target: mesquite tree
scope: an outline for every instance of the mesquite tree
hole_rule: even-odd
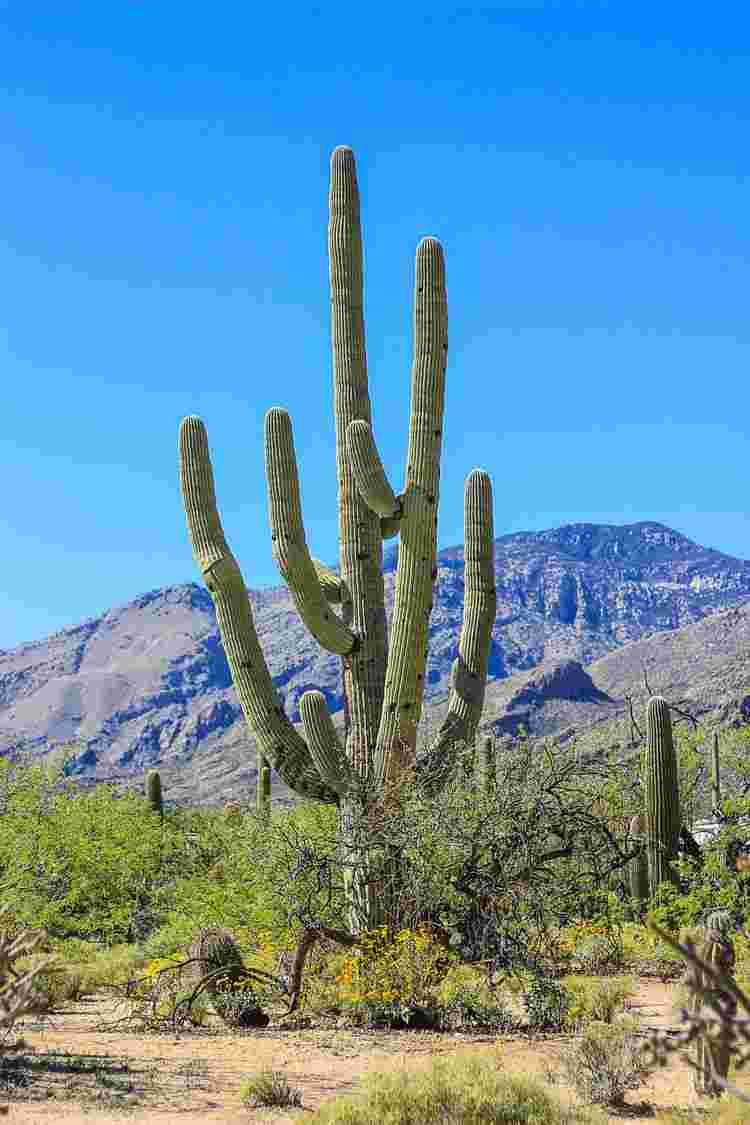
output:
[[[222,640],[242,708],[262,757],[299,796],[338,805],[341,844],[352,842],[354,822],[383,808],[407,778],[433,793],[448,780],[461,747],[473,744],[483,706],[492,626],[496,611],[491,483],[485,471],[473,470],[465,485],[465,604],[458,656],[453,665],[448,715],[431,744],[417,754],[416,740],[423,699],[429,621],[436,575],[436,541],[447,346],[447,303],[441,243],[429,237],[420,241],[416,255],[410,425],[405,486],[397,495],[386,478],[372,430],[364,338],[362,249],[356,169],[352,149],[340,146],[331,157],[329,242],[340,562],[339,575],[312,558],[305,539],[291,421],[285,409],[271,408],[265,420],[265,455],[271,532],[275,558],[305,625],[324,648],[342,658],[345,725],[343,746],[320,691],[306,691],[299,703],[306,739],[295,729],[282,708],[258,642],[246,587],[223,533],[217,507],[205,424],[196,416],[184,418],[179,432],[181,485],[194,557],[213,599]],[[347,895],[351,928],[357,932],[389,917],[387,895],[374,882],[365,853],[348,867]],[[400,535],[391,637],[387,639],[382,541]]]

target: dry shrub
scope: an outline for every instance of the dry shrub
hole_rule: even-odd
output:
[[[608,1024],[595,1020],[584,1029],[580,1040],[563,1051],[561,1056],[563,1075],[584,1103],[594,1105],[621,1106],[628,1091],[640,1087],[652,1068],[646,1062],[641,1049],[641,1041],[635,1033],[638,1027],[637,1021],[629,1021],[617,1024]]]

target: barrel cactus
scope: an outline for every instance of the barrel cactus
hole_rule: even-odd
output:
[[[647,740],[644,783],[645,795],[645,809],[648,825],[648,856],[649,892],[652,897],[661,882],[676,880],[670,863],[677,855],[681,823],[677,762],[673,739],[669,706],[665,699],[657,696],[649,700],[647,711]]]
[[[416,251],[411,412],[405,487],[397,494],[387,479],[373,434],[364,335],[362,245],[358,186],[353,151],[341,146],[331,156],[329,243],[340,563],[338,573],[312,558],[306,541],[291,420],[285,409],[272,408],[265,419],[265,455],[271,535],[275,557],[304,623],[321,646],[342,659],[345,728],[341,741],[320,691],[306,691],[299,703],[304,739],[285,714],[261,651],[245,583],[224,535],[217,507],[207,433],[201,418],[189,416],[182,421],[179,438],[181,487],[194,558],[215,604],[217,620],[236,691],[260,756],[299,796],[337,806],[350,925],[355,932],[375,927],[399,911],[370,866],[370,854],[354,827],[387,805],[403,784],[416,783],[429,797],[448,781],[461,750],[472,747],[483,706],[496,597],[493,554],[492,490],[488,474],[478,469],[469,474],[464,493],[465,560],[463,625],[452,673],[448,715],[432,741],[417,752],[417,731],[423,704],[430,614],[436,577],[437,527],[447,352],[447,302],[443,250],[436,238],[423,238]],[[393,535],[400,535],[390,644],[387,636],[382,543]],[[394,860],[386,884],[398,894],[404,872]]]

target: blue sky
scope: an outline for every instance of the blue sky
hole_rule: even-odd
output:
[[[275,404],[290,409],[299,459],[308,540],[315,555],[335,561],[337,541],[326,237],[329,157],[336,144],[351,144],[357,157],[364,225],[368,354],[377,439],[393,482],[400,488],[407,435],[414,252],[419,238],[430,233],[445,244],[449,304],[449,353],[439,543],[461,542],[463,477],[478,464],[494,477],[496,535],[575,522],[662,521],[707,546],[750,559],[747,477],[750,251],[749,27],[739,4],[541,3],[444,10],[416,5],[293,5],[34,2],[0,3],[0,53],[4,108],[0,124],[0,286],[3,292],[0,534],[4,571],[0,592],[0,648],[36,639],[159,586],[196,580],[179,492],[176,438],[181,416],[197,412],[207,424],[225,530],[250,586],[278,583],[268,532],[262,442],[263,414]]]

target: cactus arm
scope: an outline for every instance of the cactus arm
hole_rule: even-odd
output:
[[[236,691],[249,728],[258,743],[260,752],[288,786],[301,796],[327,803],[338,803],[338,795],[322,782],[310,759],[308,749],[281,707],[258,641],[247,591],[238,565],[226,541],[218,512],[206,430],[202,420],[188,415],[180,426],[180,476],[183,499],[194,558],[214,602],[219,629]]]
[[[301,697],[299,706],[311,757],[323,781],[341,796],[350,797],[359,794],[361,788],[359,778],[350,765],[342,748],[323,695],[320,691],[307,691]]]
[[[346,447],[346,432],[351,422],[360,419],[370,424],[372,419],[368,388],[364,330],[362,246],[359,197],[353,150],[342,145],[332,153],[329,201],[328,245],[331,295],[331,327],[333,362],[341,577],[349,595],[342,617],[360,639],[357,652],[343,662],[343,691],[347,716],[346,745],[347,757],[361,777],[369,773],[382,708],[387,648],[385,602],[382,568],[382,540],[380,522],[361,497]]]
[[[275,407],[265,415],[265,474],[268,479],[270,520],[273,555],[288,586],[300,617],[320,645],[339,656],[350,654],[356,646],[355,635],[329,608],[307,546],[299,493],[299,479],[290,419],[287,412]]]
[[[442,247],[436,239],[424,238],[417,248],[414,306],[414,352],[411,386],[411,411],[406,483],[402,501],[402,515],[390,652],[387,665],[383,710],[378,735],[375,776],[384,779],[391,775],[391,760],[403,745],[405,758],[413,757],[423,698],[428,628],[437,545],[436,539],[447,344],[447,301]]]
[[[356,420],[350,423],[346,433],[347,449],[359,492],[368,507],[383,519],[396,520],[400,522],[401,504],[387,479],[376,445],[371,427],[363,420]]]
[[[329,604],[340,604],[346,600],[346,592],[341,579],[336,572],[317,559],[312,557],[312,563],[324,597]]]
[[[673,742],[671,718],[667,702],[662,697],[654,697],[649,700],[647,711],[647,739],[645,781],[645,809],[649,831],[648,861],[650,895],[654,894],[659,883],[674,878],[669,862],[676,857],[681,823],[676,755]]]
[[[456,753],[462,745],[472,745],[483,709],[492,629],[496,613],[496,594],[493,551],[494,537],[491,482],[489,476],[481,470],[474,470],[466,480],[464,496],[464,531],[465,545],[464,608],[458,655],[452,667],[448,713],[431,747],[418,756],[417,773],[427,773],[432,788],[448,779]]]
[[[285,410],[275,408],[268,411],[265,422],[266,467],[270,519],[274,555],[304,624],[324,649],[342,656],[351,653],[356,646],[356,636],[329,608],[307,547],[302,517],[298,474],[290,418]]]

